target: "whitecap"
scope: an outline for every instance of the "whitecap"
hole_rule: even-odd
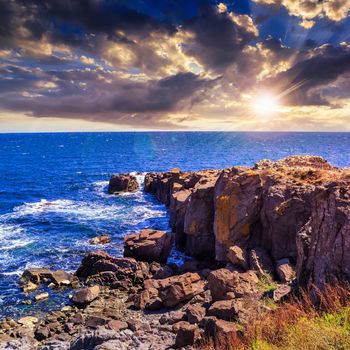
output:
[[[20,269],[18,269],[18,270],[6,272],[0,272],[0,275],[7,276],[21,276],[24,270]]]
[[[109,182],[110,181],[97,181],[93,183],[94,191],[98,196],[106,198],[111,196],[107,193],[107,189]]]
[[[143,186],[146,173],[136,172],[131,172],[130,175],[135,176],[136,179],[141,189]]]
[[[7,245],[2,245],[1,243],[0,250],[0,251],[5,250],[11,250],[19,248],[22,248],[34,242],[34,240],[28,239],[14,239],[16,240],[6,241]]]
[[[28,216],[37,216],[49,214],[61,214],[70,220],[78,218],[78,221],[91,220],[109,220],[118,217],[120,209],[124,208],[118,204],[107,205],[100,203],[93,202],[75,201],[66,199],[62,199],[51,201],[42,198],[39,202],[27,203],[15,208],[13,214],[8,217],[11,218],[16,218]]]

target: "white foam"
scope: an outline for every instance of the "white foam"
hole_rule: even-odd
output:
[[[99,196],[105,198],[110,197],[106,190],[108,186],[109,182],[110,181],[97,181],[93,183],[94,188],[94,192]]]
[[[26,246],[34,242],[34,240],[28,239],[17,239],[9,241],[7,245],[2,245],[1,243],[0,250],[0,251],[5,250],[12,250],[17,248],[21,248]]]
[[[118,212],[122,207],[116,204],[106,205],[100,203],[68,200],[62,199],[51,201],[42,198],[39,202],[27,203],[18,207],[14,208],[14,212],[9,216],[12,218],[17,218],[24,217],[29,215],[36,216],[44,215],[50,213],[63,214],[69,218],[79,217],[78,221],[83,220],[89,220],[110,219],[116,216]]]
[[[130,175],[135,176],[136,179],[139,185],[139,186],[141,190],[143,186],[146,173],[135,172],[131,172]]]

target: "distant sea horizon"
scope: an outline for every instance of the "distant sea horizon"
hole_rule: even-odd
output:
[[[89,244],[89,239],[100,234],[110,234],[113,242],[101,248],[116,256],[122,256],[123,235],[145,228],[169,230],[167,209],[141,190],[133,194],[112,196],[107,193],[108,180],[113,173],[134,172],[137,176],[141,187],[145,171],[165,171],[178,167],[185,171],[213,168],[227,168],[235,165],[252,166],[261,159],[278,159],[297,154],[322,156],[335,166],[350,167],[350,132],[259,132],[157,131],[122,131],[118,132],[72,132],[0,133],[0,262],[0,318],[7,316],[13,317],[58,309],[67,302],[68,290],[58,293],[45,287],[40,291],[48,291],[51,298],[40,303],[22,304],[33,295],[24,296],[19,287],[20,274],[28,267],[48,267],[54,270],[60,269],[75,271],[85,253],[99,249]],[[174,250],[171,259],[175,262],[183,256]]]

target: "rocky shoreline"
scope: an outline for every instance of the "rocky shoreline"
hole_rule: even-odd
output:
[[[68,305],[40,320],[34,317],[25,317],[18,320],[7,319],[2,321],[0,333],[0,349],[39,349],[43,350],[86,349],[104,350],[113,349],[151,349],[195,348],[209,337],[229,337],[242,331],[242,326],[254,318],[257,313],[269,312],[271,303],[279,303],[301,288],[306,288],[317,302],[317,291],[322,289],[329,283],[344,283],[350,281],[350,189],[350,170],[333,167],[321,157],[293,156],[275,162],[264,160],[251,167],[235,167],[227,169],[186,172],[176,169],[162,173],[149,173],[145,175],[144,189],[169,208],[172,233],[150,230],[146,230],[124,237],[124,258],[115,258],[102,251],[93,252],[84,257],[75,274],[43,269],[30,269],[24,272],[21,281],[24,293],[36,290],[42,282],[52,288],[72,288],[72,296]],[[138,190],[136,178],[128,173],[111,177],[109,193]],[[173,244],[194,258],[180,266],[165,263]],[[94,243],[101,244],[110,241],[108,236],[94,239]],[[48,296],[38,294],[37,301]]]

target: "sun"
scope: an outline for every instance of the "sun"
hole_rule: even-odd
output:
[[[264,115],[270,114],[276,112],[279,106],[279,104],[278,97],[268,92],[263,92],[254,97],[252,102],[254,110],[257,114]]]

